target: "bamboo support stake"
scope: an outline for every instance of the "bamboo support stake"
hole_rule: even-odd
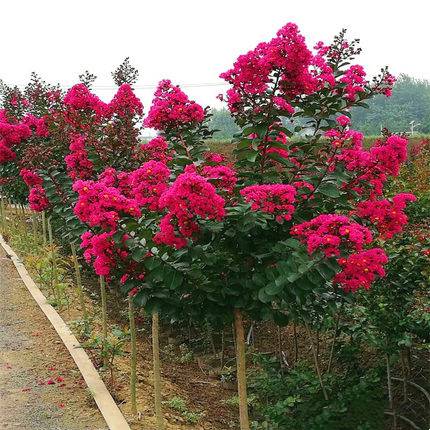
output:
[[[136,390],[136,382],[137,376],[136,372],[137,364],[137,355],[136,332],[135,317],[134,310],[133,297],[128,297],[129,307],[129,324],[130,328],[131,348],[131,362],[130,385],[131,407],[132,414],[137,415]]]
[[[250,428],[248,412],[248,402],[247,393],[246,372],[245,347],[245,338],[242,315],[239,309],[234,309],[234,323],[236,343],[237,378],[238,386],[239,407],[240,421],[240,430],[249,430]]]
[[[152,336],[153,362],[154,384],[155,412],[156,416],[157,430],[164,430],[164,420],[162,410],[161,376],[160,354],[159,351],[159,315],[157,311],[154,311],[152,315]]]
[[[103,364],[106,369],[108,365],[108,358],[106,353],[107,333],[107,308],[106,289],[106,285],[104,276],[100,276],[99,278],[101,298],[102,324],[102,331],[103,353]]]
[[[32,223],[32,227],[33,237],[34,241],[36,241],[37,235],[37,229],[36,214],[34,213],[32,213],[31,217]]]
[[[43,245],[46,246],[47,242],[46,225],[46,216],[44,210],[42,213],[42,229],[43,241]]]
[[[87,324],[88,318],[88,316],[84,298],[82,284],[80,267],[79,262],[77,257],[76,248],[74,243],[69,244],[71,247],[72,257],[74,265],[76,280],[78,295],[79,300],[82,311],[85,324]]]
[[[1,215],[1,224],[2,232],[4,233],[6,229],[6,214],[3,195],[1,195],[0,207]]]
[[[54,295],[58,305],[60,305],[60,297],[58,289],[58,279],[57,264],[57,260],[55,254],[53,238],[52,226],[51,223],[51,218],[50,216],[47,220],[48,235],[49,239],[49,243],[51,250],[52,273],[53,283],[53,289]]]

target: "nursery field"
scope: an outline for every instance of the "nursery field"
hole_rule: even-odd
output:
[[[222,76],[229,88],[220,98],[225,102],[240,132],[228,141],[213,139],[210,110],[190,99],[179,86],[162,79],[155,92],[152,105],[146,109],[133,90],[139,75],[127,58],[111,75],[118,89],[111,102],[103,102],[92,89],[96,77],[86,71],[70,90],[47,83],[34,73],[25,89],[2,85],[0,119],[0,333],[0,427],[25,429],[266,430],[427,430],[430,424],[430,139],[425,136],[407,136],[384,130],[380,136],[363,136],[350,120],[351,108],[366,108],[366,101],[377,95],[389,97],[396,80],[385,67],[377,77],[369,79],[355,58],[361,53],[358,40],[348,41],[344,30],[328,45],[321,42],[310,50],[296,25],[289,22],[271,40],[240,56]],[[58,330],[44,315],[47,309],[78,338],[82,366]],[[44,298],[36,304],[19,268],[22,261]],[[142,142],[143,129],[157,130],[157,137]],[[108,411],[117,413],[124,424],[110,424]],[[99,390],[113,400],[110,408],[100,401]]]

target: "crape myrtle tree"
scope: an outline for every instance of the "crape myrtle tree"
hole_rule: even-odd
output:
[[[220,75],[231,85],[224,98],[240,132],[236,139],[235,163],[207,150],[204,141],[212,135],[207,126],[209,113],[168,80],[160,81],[144,125],[158,130],[161,134],[146,144],[138,145],[143,108],[130,87],[138,76],[127,60],[113,75],[120,88],[108,105],[92,94],[83,82],[71,88],[63,98],[57,92],[41,122],[31,125],[22,124],[23,113],[13,117],[5,110],[0,119],[0,160],[16,163],[30,189],[29,201],[33,209],[46,212],[68,228],[70,242],[79,236],[85,259],[101,278],[102,300],[105,281],[129,295],[130,314],[136,304],[152,314],[156,416],[158,429],[163,428],[158,341],[159,312],[171,318],[187,318],[222,325],[234,322],[241,429],[249,429],[246,388],[243,319],[272,320],[279,325],[293,321],[303,324],[311,340],[311,327],[345,301],[354,302],[354,291],[369,289],[376,278],[384,276],[388,259],[382,245],[408,222],[404,210],[414,196],[405,192],[387,200],[383,187],[389,176],[396,176],[407,155],[407,139],[388,133],[367,149],[363,147],[363,134],[350,128],[349,109],[366,106],[366,100],[379,93],[389,96],[395,79],[385,70],[369,81],[362,66],[354,63],[360,51],[357,40],[348,43],[343,30],[328,47],[321,42],[311,51],[294,23],[285,25],[273,39],[238,57],[232,69]],[[315,359],[323,397],[329,397]],[[91,85],[92,77],[87,73],[81,80]],[[45,135],[37,136],[38,124]],[[42,163],[35,151],[45,156]]]
[[[47,85],[36,76],[32,76],[32,80],[24,92],[25,98],[16,88],[8,91],[3,102],[5,120],[13,117],[12,125],[7,125],[12,137],[4,145],[12,155],[3,157],[2,173],[12,171],[11,177],[17,182],[21,178],[29,188],[28,199],[31,210],[48,214],[48,218],[61,234],[58,238],[64,243],[70,244],[74,260],[78,285],[81,281],[75,244],[85,232],[82,247],[87,248],[89,242],[98,240],[97,222],[89,218],[81,206],[76,207],[79,185],[83,180],[98,179],[107,187],[117,181],[121,171],[139,166],[139,161],[136,155],[143,112],[142,103],[134,94],[131,86],[137,77],[137,72],[127,61],[112,74],[119,87],[117,92],[110,103],[105,103],[92,93],[84,83],[74,85],[64,96],[58,88]],[[109,213],[111,223],[115,222],[115,210],[125,203],[106,191],[103,196],[103,205]],[[95,271],[100,277],[102,301],[103,337],[107,335],[106,315],[105,272],[95,265]],[[79,77],[89,85],[94,81],[95,76],[87,72]],[[91,250],[85,249],[84,256],[89,263],[93,262]],[[85,307],[82,299],[81,304],[85,315]],[[99,242],[99,246],[103,246],[103,237]],[[91,205],[96,206],[97,202],[92,200]],[[12,187],[13,195],[17,192]]]
[[[231,167],[220,155],[207,152],[200,142],[206,135],[204,111],[188,101],[185,95],[167,81],[161,82],[145,124],[163,132],[156,142],[160,145],[156,170],[146,168],[146,174],[161,174],[151,191],[157,194],[153,212],[123,226],[131,237],[125,242],[132,250],[132,257],[142,269],[136,272],[145,278],[140,281],[131,274],[126,274],[125,288],[134,288],[135,301],[156,306],[168,303],[183,313],[224,323],[234,321],[236,332],[238,383],[241,429],[249,429],[246,391],[243,318],[271,320],[284,325],[290,320],[302,322],[309,332],[312,321],[331,311],[351,293],[361,288],[369,289],[375,278],[383,276],[387,257],[382,247],[387,229],[399,231],[407,220],[404,211],[407,202],[415,199],[411,194],[401,194],[383,204],[383,186],[388,177],[397,175],[401,164],[406,158],[407,140],[400,136],[387,135],[374,143],[370,149],[363,148],[363,134],[349,128],[349,109],[354,106],[365,106],[365,101],[376,94],[390,95],[394,79],[384,68],[379,76],[368,81],[362,66],[351,63],[359,52],[358,41],[347,42],[343,30],[329,47],[320,42],[313,52],[308,49],[295,24],[286,24],[272,40],[239,57],[231,70],[221,75],[231,86],[226,95],[229,109],[242,131],[236,141],[236,163]],[[324,398],[329,397],[320,379]],[[170,162],[169,175],[162,173]]]

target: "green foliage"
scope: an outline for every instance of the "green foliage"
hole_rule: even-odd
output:
[[[180,413],[183,418],[190,424],[197,424],[199,420],[203,417],[204,413],[202,412],[194,412],[189,410],[185,401],[185,400],[178,396],[173,396],[169,401],[165,402],[170,408]]]
[[[421,80],[402,74],[399,78],[393,89],[392,97],[378,96],[368,102],[369,108],[368,110],[356,108],[352,108],[352,118],[355,128],[367,134],[379,134],[383,126],[393,132],[404,132],[410,130],[410,121],[422,124],[415,130],[426,133],[430,132],[430,82],[426,80]]]
[[[221,109],[212,109],[211,112],[212,116],[209,125],[210,129],[215,130],[214,137],[216,139],[231,139],[235,134],[239,133],[240,129],[236,124],[230,113],[225,107]]]
[[[429,258],[422,252],[429,246],[421,243],[413,232],[407,231],[391,242],[388,248],[390,260],[386,268],[387,275],[375,283],[369,291],[360,292],[357,296],[357,302],[346,307],[346,311],[349,316],[356,324],[355,329],[353,324],[348,330],[359,341],[365,342],[389,354],[393,354],[402,348],[411,346],[414,341],[420,343],[430,341],[430,326],[418,310],[423,308],[428,301],[427,294],[430,281],[430,271]]]
[[[383,428],[385,403],[383,389],[378,371],[370,369],[365,372],[358,368],[353,372],[335,375],[326,375],[324,379],[330,394],[330,401],[325,401],[322,396],[318,379],[313,369],[302,363],[293,369],[282,372],[277,359],[258,356],[257,360],[259,367],[250,378],[250,393],[258,398],[253,405],[252,415],[255,419],[253,426],[254,430],[292,429],[297,430],[371,430]]]

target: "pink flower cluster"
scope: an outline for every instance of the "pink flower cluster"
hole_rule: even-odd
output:
[[[73,186],[73,190],[78,193],[78,198],[74,208],[74,212],[81,221],[87,223],[92,227],[99,226],[104,229],[109,230],[115,230],[118,221],[120,217],[120,212],[136,217],[141,215],[140,209],[137,203],[134,199],[130,199],[123,195],[118,188],[111,186],[107,186],[103,180],[95,181],[89,181],[77,180]]]
[[[102,102],[97,96],[91,93],[85,84],[82,83],[74,85],[71,89],[69,89],[64,98],[64,102],[65,106],[74,110],[83,110],[95,113],[97,117],[103,117],[108,110],[106,103]]]
[[[99,234],[94,234],[90,232],[85,232],[81,237],[81,248],[85,250],[83,255],[88,264],[92,264],[97,275],[102,276],[109,276],[110,272],[116,265],[116,258],[125,259],[128,255],[127,251],[116,248],[112,238],[114,231],[110,232],[106,232]]]
[[[159,209],[159,202],[161,195],[165,192],[168,187],[168,182],[170,175],[170,171],[164,163],[159,161],[148,161],[139,168],[129,174],[129,181],[133,197],[139,206],[146,206],[153,211]]]
[[[345,73],[340,80],[345,86],[344,92],[346,99],[351,101],[355,101],[357,93],[364,92],[366,83],[366,74],[363,67],[360,65],[352,65]]]
[[[369,229],[353,221],[347,216],[332,214],[323,214],[309,221],[294,226],[291,230],[291,234],[298,237],[301,242],[305,243],[309,254],[313,254],[316,250],[322,250],[327,257],[340,256],[341,246],[357,251],[361,251],[364,245],[371,243],[372,239],[372,234]]]
[[[155,96],[147,117],[144,122],[144,126],[160,130],[165,130],[180,126],[200,123],[204,120],[205,116],[203,108],[195,102],[190,100],[186,94],[178,86],[172,85],[171,80],[161,80],[154,95]]]
[[[24,168],[20,170],[20,175],[25,183],[30,188],[34,186],[40,186],[43,184],[43,180],[35,173],[27,169]]]
[[[349,117],[345,115],[341,115],[335,119],[340,126],[345,127],[350,124],[351,121]]]
[[[280,109],[285,111],[291,115],[294,114],[295,110],[284,98],[280,97],[273,97],[273,99],[272,99],[275,106]]]
[[[391,203],[388,199],[376,200],[371,200],[359,203],[356,212],[358,216],[369,219],[373,224],[374,222],[382,238],[388,239],[401,232],[408,221],[408,218],[404,211],[408,202],[416,201],[416,197],[412,194],[406,193],[401,193],[393,197]]]
[[[201,175],[207,179],[214,184],[217,190],[224,191],[227,193],[232,193],[235,187],[237,182],[237,178],[236,173],[231,167],[224,165],[218,165],[214,166],[206,165],[201,169]]]
[[[126,117],[141,116],[143,113],[143,105],[139,98],[135,95],[130,85],[125,83],[119,87],[117,92],[111,101],[108,106],[108,110],[109,114],[116,114],[122,118]]]
[[[44,189],[41,185],[36,185],[31,188],[29,194],[28,201],[29,199],[29,205],[32,210],[37,212],[41,212],[47,209],[50,205]]]
[[[407,160],[407,147],[408,143],[407,139],[397,135],[392,135],[385,139],[377,140],[375,144],[368,150],[363,148],[363,137],[362,133],[352,130],[345,130],[341,131],[334,129],[326,131],[325,136],[330,139],[332,146],[339,148],[339,152],[335,155],[334,161],[343,163],[348,171],[357,172],[358,176],[349,184],[344,185],[352,189],[361,194],[366,187],[372,189],[371,195],[380,195],[388,176],[398,176],[401,165]]]
[[[320,54],[315,58],[307,47],[304,38],[300,33],[296,24],[288,23],[277,32],[277,36],[270,41],[258,44],[256,48],[243,55],[239,56],[232,68],[219,76],[231,84],[232,88],[227,91],[227,102],[231,111],[235,112],[240,104],[245,102],[249,96],[262,94],[268,89],[273,77],[277,76],[279,93],[273,98],[273,102],[280,108],[292,114],[294,110],[287,101],[301,94],[310,94],[319,88],[322,81],[334,83],[333,72]]]
[[[204,178],[196,173],[183,173],[177,177],[175,181],[167,191],[161,196],[160,203],[160,207],[167,209],[167,213],[162,219],[160,223],[160,230],[154,237],[154,242],[173,246],[178,249],[187,245],[187,239],[191,238],[199,230],[198,219],[209,220],[220,220],[225,216],[225,211],[224,207],[225,203],[224,199],[216,193],[216,188]]]
[[[384,251],[380,248],[373,248],[349,256],[345,258],[338,259],[338,263],[342,268],[341,272],[335,275],[333,282],[339,284],[346,292],[354,292],[361,288],[369,289],[372,283],[375,279],[377,275],[381,277],[385,276],[385,271],[383,266],[388,262],[388,258]]]
[[[88,152],[85,148],[85,136],[81,135],[73,135],[71,138],[71,142],[69,148],[72,153],[65,157],[65,161],[69,177],[73,180],[82,179],[89,179],[93,172],[93,165],[92,161],[88,157]]]
[[[204,155],[205,159],[207,163],[218,164],[220,164],[226,161],[226,157],[223,155],[218,153],[207,151]]]
[[[260,211],[274,215],[277,222],[292,220],[291,219],[295,209],[294,205],[296,193],[296,188],[290,185],[282,184],[266,184],[262,185],[254,185],[243,188],[239,193],[244,197],[245,201],[251,204],[251,209],[255,211]]]
[[[46,210],[49,206],[49,201],[46,195],[46,193],[43,187],[43,179],[34,172],[24,168],[20,170],[20,175],[30,190],[28,199],[30,208],[34,211],[39,212]]]
[[[315,191],[315,187],[310,183],[306,181],[296,181],[292,184],[297,190],[297,194],[302,200],[313,199],[314,197],[313,192]]]
[[[22,123],[26,125],[32,130],[34,130],[35,135],[39,137],[48,137],[49,135],[49,131],[44,117],[39,118],[31,114],[27,114],[23,119]]]
[[[153,160],[162,162],[166,164],[173,159],[172,158],[171,154],[168,150],[168,144],[166,140],[161,136],[157,136],[148,142],[141,145],[140,148],[143,154],[144,159],[148,161]]]
[[[23,140],[28,138],[32,135],[30,128],[24,123],[13,124],[8,121],[6,113],[3,109],[0,113],[0,164],[2,164],[13,160],[16,158],[16,154],[11,148],[15,145],[19,144]]]

